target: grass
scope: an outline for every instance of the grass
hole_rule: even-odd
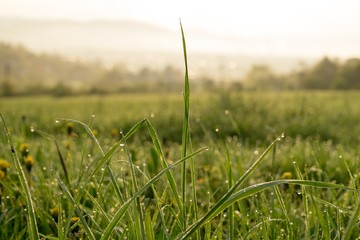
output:
[[[359,182],[359,144],[360,128],[358,121],[360,108],[356,102],[360,97],[359,92],[252,92],[202,93],[192,94],[190,111],[190,89],[185,38],[182,30],[185,67],[184,95],[130,95],[52,99],[48,97],[3,99],[0,104],[4,129],[0,133],[0,158],[10,163],[10,167],[2,162],[0,178],[0,239],[159,239],[333,239],[353,239],[360,234],[358,223],[360,205],[357,189]],[[29,168],[28,156],[36,160]]]

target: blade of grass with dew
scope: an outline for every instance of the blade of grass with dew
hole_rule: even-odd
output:
[[[134,214],[135,224],[137,227],[137,234],[142,234],[138,236],[138,237],[142,239],[147,239],[146,235],[144,223],[143,214],[140,201],[140,197],[137,197],[135,203],[137,211],[137,214]],[[123,142],[130,167],[131,171],[132,183],[132,189],[133,193],[137,192],[138,190],[138,185],[135,171],[135,167],[136,167],[133,163],[131,154],[130,153],[126,140],[123,141]]]
[[[81,200],[75,201],[72,195],[67,187],[62,180],[58,175],[56,175],[58,182],[61,188],[64,192],[66,196],[69,200],[71,204],[74,209],[76,214],[80,219],[81,223],[82,223],[88,238],[94,240],[96,239],[93,233],[88,225],[86,220],[81,212],[81,211],[78,205],[78,201]]]
[[[304,223],[305,225],[305,239],[308,239],[310,234],[310,228],[309,230],[310,220],[309,214],[308,199],[307,200],[308,196],[306,189],[303,186],[301,189],[301,190],[303,198],[302,197],[304,207],[305,219]],[[301,180],[303,180],[303,177],[301,171],[295,161],[294,163],[294,167],[297,174],[297,177]]]
[[[57,221],[58,221],[57,225],[58,229],[58,239],[61,240],[65,240],[66,238],[64,231],[63,221],[63,217],[62,212],[63,211],[62,204],[62,196],[59,195],[58,198],[58,217]]]
[[[146,119],[146,122],[148,129],[150,135],[156,151],[159,157],[160,157],[160,161],[162,165],[162,168],[165,169],[169,166],[168,165],[165,159],[165,156],[161,147],[161,145],[159,139],[155,130],[150,121]],[[170,186],[170,188],[174,196],[181,214],[181,220],[184,216],[183,211],[183,204],[180,198],[179,197],[178,189],[173,176],[171,172],[169,171],[167,172],[166,173],[166,177],[168,182]]]
[[[38,230],[37,225],[35,210],[33,201],[32,201],[30,189],[24,172],[23,170],[19,159],[11,136],[6,123],[2,114],[0,112],[0,117],[3,123],[4,128],[6,137],[9,145],[10,146],[11,154],[16,170],[18,174],[17,175],[19,178],[21,186],[24,192],[24,196],[26,201],[27,210],[28,228],[29,234],[30,239],[34,240],[36,239],[40,239]]]
[[[357,203],[349,221],[346,227],[344,235],[342,236],[342,240],[349,240],[351,238],[351,234],[353,229],[356,224],[357,226],[357,222],[359,218],[360,212],[360,199],[358,199],[358,203]]]
[[[116,225],[121,219],[124,214],[128,208],[137,197],[141,196],[147,189],[149,187],[155,182],[160,179],[161,175],[162,176],[171,169],[192,157],[193,157],[204,151],[208,149],[209,148],[202,148],[189,155],[185,158],[179,160],[174,163],[170,164],[166,169],[164,169],[151,179],[137,192],[122,205],[115,214],[113,218],[104,231],[103,235],[101,238],[101,240],[109,239],[112,232],[116,226]]]
[[[293,239],[293,232],[290,224],[290,220],[287,209],[286,208],[285,203],[278,186],[275,186],[274,189],[276,196],[276,197],[278,200],[280,207],[283,212],[285,216],[286,226],[288,231],[287,238],[288,239]]]
[[[257,184],[244,188],[237,192],[232,195],[228,198],[210,215],[206,218],[205,222],[208,221],[236,202],[240,200],[244,199],[270,188],[283,184],[293,184],[302,186],[324,188],[334,188],[348,190],[355,191],[355,189],[332,183],[312,181],[308,180],[287,180],[278,180],[267,182]],[[191,233],[195,231],[195,230],[189,228],[186,235],[180,236],[180,239],[185,239],[189,237]]]
[[[199,218],[198,217],[198,202],[196,186],[196,178],[195,163],[194,159],[191,158],[190,161],[190,170],[192,189],[192,195],[193,209],[194,219],[196,222]],[[189,149],[191,153],[193,151],[192,146],[191,136],[189,134]],[[197,232],[196,239],[201,239],[200,232]]]
[[[190,91],[188,71],[187,54],[185,37],[182,25],[180,20],[180,25],[182,38],[182,42],[184,58],[185,68],[185,73],[184,106],[184,114],[182,134],[182,145],[181,158],[185,158],[187,149],[189,134],[189,121],[190,99]],[[182,164],[181,169],[181,173],[182,195],[182,202],[183,210],[182,208],[183,218],[183,229],[187,228],[186,227],[186,163],[185,160]]]
[[[283,219],[269,219],[259,223],[252,228],[250,230],[243,238],[244,240],[247,239],[253,239],[251,238],[254,233],[255,233],[257,229],[261,228],[262,225],[269,222],[282,222],[286,220]]]
[[[214,213],[219,213],[218,210],[222,205],[236,190],[240,185],[242,185],[255,170],[260,164],[264,159],[265,157],[275,144],[275,143],[281,139],[280,137],[277,137],[267,148],[259,157],[248,169],[238,180],[228,191],[207,213],[204,216],[194,223],[187,229],[182,233],[179,234],[178,238],[181,239],[185,239],[189,237],[194,232],[198,229],[212,217]]]
[[[228,187],[230,190],[233,185],[232,168],[232,164],[227,144],[225,141],[226,155],[226,169],[227,175]],[[229,225],[228,238],[230,240],[234,239],[234,223],[233,206],[230,206],[228,210]]]

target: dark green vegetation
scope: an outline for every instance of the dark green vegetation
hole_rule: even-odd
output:
[[[242,239],[353,239],[360,234],[358,223],[359,198],[356,190],[359,183],[360,162],[359,141],[360,92],[233,92],[192,94],[189,127],[191,139],[187,138],[187,151],[184,155],[183,116],[184,104],[182,94],[123,95],[62,98],[39,97],[35,98],[5,98],[0,101],[1,112],[9,128],[18,160],[12,160],[11,145],[7,141],[6,131],[1,126],[0,137],[0,158],[10,163],[0,176],[1,195],[0,216],[0,239],[20,239],[42,237],[46,239],[87,238],[97,239],[104,235],[117,239],[172,239],[190,234],[193,239]],[[182,156],[191,156],[186,161],[186,180],[181,173]],[[175,162],[180,164],[158,176],[161,171]],[[22,187],[22,180],[27,180],[29,189]],[[33,216],[37,225],[30,223]],[[185,187],[185,200],[181,196]],[[236,190],[228,191],[235,184]],[[82,124],[69,118],[86,123]]]
[[[20,46],[14,46],[0,42],[0,96],[39,95],[68,96],[82,94],[129,93],[162,92],[180,92],[183,88],[183,71],[170,65],[160,69],[155,69],[151,67],[144,67],[134,70],[123,62],[107,68],[100,62],[83,62],[64,58],[56,55],[44,54],[35,54]],[[289,89],[328,89],[332,90],[336,89],[349,90],[360,89],[359,81],[360,69],[360,59],[337,60],[325,57],[311,66],[300,65],[297,69],[285,74],[279,74],[266,65],[256,65],[249,69],[245,76],[239,76],[217,79],[206,73],[198,73],[197,78],[192,77],[192,91],[200,90],[213,91],[220,89],[224,91],[250,89],[272,90]]]

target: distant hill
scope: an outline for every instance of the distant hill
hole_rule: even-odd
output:
[[[25,46],[32,51],[39,53],[55,53],[77,59],[93,60],[97,59],[107,64],[113,64],[118,62],[125,63],[131,69],[137,70],[145,66],[158,69],[171,65],[177,68],[183,68],[180,29],[171,30],[142,22],[128,21],[102,21],[80,22],[56,20],[36,20],[0,18],[0,40]],[[185,28],[191,74],[195,75],[208,74],[216,79],[223,78],[238,78],[244,75],[251,65],[260,63],[270,65],[275,71],[286,72],[297,66],[300,61],[308,62],[313,60],[292,57],[256,56],[241,53],[245,49],[251,49],[258,43],[251,39],[214,35],[203,31]]]
[[[6,43],[0,42],[0,81],[8,80],[16,84],[17,88],[20,89],[27,87],[30,85],[34,86],[38,85],[47,86],[52,86],[58,83],[70,83],[74,86],[81,84],[87,81],[90,82],[95,81],[103,69],[101,65],[96,63],[74,61],[70,61],[57,55],[45,54],[35,54],[20,45],[11,45]]]

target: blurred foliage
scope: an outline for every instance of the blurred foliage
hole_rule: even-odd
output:
[[[131,70],[124,64],[118,64],[108,67],[97,61],[88,62],[66,59],[57,55],[43,54],[35,54],[20,46],[15,46],[0,42],[0,96],[37,95],[52,95],[57,97],[81,94],[103,94],[110,93],[181,92],[183,87],[183,72],[169,65],[162,69],[152,70],[151,66],[143,67],[136,71]],[[343,62],[325,57],[312,66],[305,66],[286,74],[278,74],[266,65],[258,64],[251,67],[242,80],[240,76],[236,79],[221,81],[210,76],[200,76],[196,78],[192,77],[192,91],[247,90],[257,90],[310,89],[360,89],[360,59],[349,59]]]

